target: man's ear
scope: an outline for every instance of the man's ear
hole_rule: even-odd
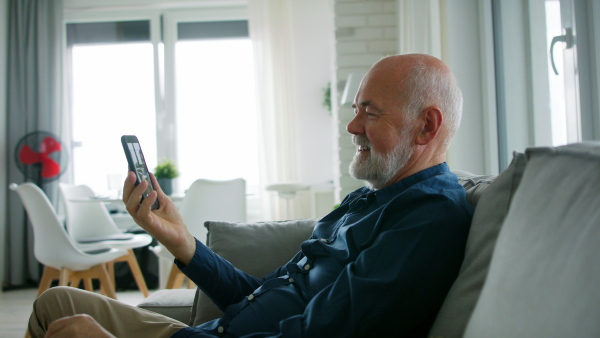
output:
[[[418,145],[425,145],[430,143],[438,134],[440,132],[443,119],[443,116],[440,110],[436,107],[427,107],[421,114],[421,129],[417,137],[416,141]]]

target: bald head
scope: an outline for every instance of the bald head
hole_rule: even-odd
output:
[[[442,131],[440,135],[444,151],[446,150],[460,124],[463,100],[461,91],[456,79],[444,62],[432,56],[424,54],[407,54],[386,57],[382,59],[373,66],[364,79],[371,78],[375,81],[386,81],[395,93],[397,100],[401,103],[401,108],[409,120],[413,120],[428,107],[437,107],[442,112],[443,118]]]

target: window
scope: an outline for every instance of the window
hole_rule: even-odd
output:
[[[181,175],[175,183],[175,191],[182,194],[196,178],[220,180],[241,177],[245,178],[250,194],[258,189],[258,135],[251,40],[248,36],[248,25],[240,9],[228,11],[204,11],[198,15],[192,11],[166,13],[162,17],[149,15],[147,20],[113,20],[106,16],[102,22],[85,22],[80,17],[67,24],[67,43],[71,67],[66,67],[71,74],[73,157],[74,180],[76,184],[89,184],[99,195],[108,191],[107,177],[126,170],[126,162],[120,143],[120,135],[135,134],[139,137],[150,171],[161,158],[173,159],[178,164]],[[162,34],[162,41],[157,37]]]
[[[557,72],[556,74],[550,62],[548,68],[550,91],[550,103],[552,134],[552,142],[554,146],[568,144],[567,131],[567,121],[564,92],[565,93],[564,83],[563,58],[559,46],[556,46],[556,51],[549,56],[554,62]],[[562,34],[561,27],[560,4],[559,0],[545,0],[546,19],[547,49],[550,50],[553,38]]]
[[[248,26],[246,21],[229,21],[225,22],[186,22],[178,24],[178,38],[174,48],[175,54],[176,122],[177,130],[176,137],[178,162],[181,169],[180,185],[186,187],[199,177],[220,180],[232,179],[242,177],[246,180],[249,192],[255,193],[258,188],[258,139],[256,106],[255,102],[252,46],[248,34]]]
[[[136,134],[140,140],[146,157],[150,163],[156,163],[156,123],[154,101],[154,86],[152,45],[149,39],[149,21],[128,22],[79,23],[67,25],[67,42],[71,58],[72,133],[75,147],[73,149],[73,165],[74,183],[79,184],[88,184],[97,194],[106,194],[108,190],[108,177],[117,173],[124,174],[127,168],[119,136],[126,134]]]

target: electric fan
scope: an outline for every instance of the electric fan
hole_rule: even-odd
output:
[[[19,140],[15,149],[15,159],[18,169],[29,179],[34,180],[37,185],[41,187],[42,184],[50,182],[59,178],[65,171],[67,167],[68,159],[65,148],[55,135],[45,131],[36,131],[26,135]]]

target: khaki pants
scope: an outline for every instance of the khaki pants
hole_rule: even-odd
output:
[[[43,337],[50,323],[60,318],[77,314],[87,314],[94,318],[105,329],[117,337],[169,337],[178,330],[187,326],[186,324],[162,315],[146,310],[125,304],[110,298],[94,293],[70,287],[53,287],[44,292],[34,303],[32,314],[30,318],[28,330],[32,337]]]

